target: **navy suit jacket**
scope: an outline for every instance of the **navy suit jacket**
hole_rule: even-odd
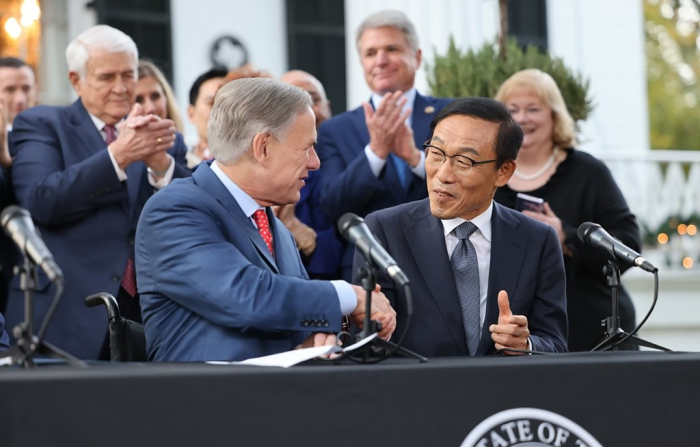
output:
[[[477,355],[487,355],[496,351],[488,326],[497,323],[499,311],[496,297],[501,289],[507,292],[513,314],[527,316],[533,351],[566,352],[567,338],[566,291],[563,258],[557,236],[551,227],[494,202],[492,218],[491,254],[486,312]],[[460,304],[448,255],[441,221],[430,213],[429,198],[371,214],[365,219],[368,227],[409,278],[413,300],[414,313],[403,346],[427,357],[468,355]],[[405,305],[405,292],[397,289],[389,279],[380,275],[382,289],[397,312],[397,328],[394,336],[399,338],[406,324]],[[360,252],[355,255],[356,268],[365,263]]]
[[[340,266],[341,257],[344,250],[344,245],[341,241],[334,225],[330,222],[321,209],[318,198],[319,198],[318,190],[320,177],[320,171],[310,171],[305,185],[301,190],[301,196],[295,207],[295,215],[302,222],[315,230],[317,234],[315,252],[307,259],[303,259],[307,272],[311,278],[322,279],[337,279],[341,277]]]
[[[292,235],[283,224],[267,209],[273,235],[274,258],[270,253],[254,224],[245,215],[235,199],[211,169],[209,163],[202,163],[189,179],[175,181],[148,201],[139,221],[136,238],[136,267],[149,359],[157,361],[184,361],[239,360],[287,351],[303,341],[311,329],[332,332],[340,330],[341,317],[339,301],[334,286],[328,281],[309,281]]]
[[[354,110],[344,113],[325,122],[319,127],[317,149],[321,164],[320,205],[332,223],[336,223],[343,214],[351,212],[363,217],[371,212],[424,198],[428,196],[425,179],[413,174],[408,189],[402,186],[394,163],[387,162],[378,178],[372,172],[363,150],[370,140],[363,109],[360,107]],[[422,144],[430,138],[430,122],[438,111],[452,100],[422,96],[417,93],[414,102],[412,116],[412,126],[416,147],[422,150]],[[348,246],[343,256],[342,265],[344,279],[350,280],[354,246]]]
[[[67,107],[39,106],[24,111],[15,118],[10,138],[10,147],[14,157],[12,178],[18,203],[29,211],[47,246],[65,275],[65,289],[46,336],[47,341],[82,359],[97,359],[107,332],[107,317],[104,308],[87,308],[84,301],[88,295],[101,292],[117,295],[128,258],[133,256],[133,237],[138,217],[145,202],[155,191],[148,181],[146,167],[143,162],[135,162],[126,168],[127,181],[119,181],[108,153],[106,144],[81,102],[77,101]],[[41,271],[34,297],[35,307],[35,328],[39,327],[53,298],[55,288]],[[23,296],[16,276],[12,283],[6,317],[9,328],[24,318]],[[186,148],[179,134],[175,144],[168,152],[176,159],[174,178],[190,175],[185,163]]]
[[[9,346],[9,339],[7,334],[5,330],[4,329],[5,322],[2,314],[0,314],[0,351],[8,350]]]

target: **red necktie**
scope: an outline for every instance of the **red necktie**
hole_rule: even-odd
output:
[[[274,256],[273,243],[272,235],[269,224],[268,218],[264,209],[259,209],[252,215],[258,228],[260,234],[268,248],[271,254]]]
[[[129,257],[122,278],[121,286],[131,297],[135,297],[137,293],[136,279],[133,258]],[[106,136],[105,140],[108,145],[115,141],[117,137],[116,133],[116,129],[114,125],[105,125],[103,129],[104,129]]]

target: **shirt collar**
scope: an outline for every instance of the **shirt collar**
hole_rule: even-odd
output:
[[[470,220],[470,222],[474,224],[487,241],[491,242],[491,222],[493,207],[493,201],[491,201],[489,207],[481,214]],[[444,231],[444,236],[446,236],[452,232],[455,228],[465,222],[467,221],[460,217],[451,219],[441,220]]]
[[[89,112],[88,113],[88,114],[93,123],[97,129],[97,130],[101,132],[103,131],[106,124],[106,123],[94,115]],[[116,125],[115,123],[115,127],[117,127],[120,123],[124,121],[124,119],[121,119]]]
[[[412,88],[405,92],[404,92],[402,96],[407,98],[406,104],[404,106],[403,110],[406,110],[408,108],[412,108],[415,101],[416,96],[417,92],[415,88]],[[371,98],[373,104],[376,110],[382,102],[383,96],[373,92]]]
[[[211,169],[231,194],[241,208],[246,217],[250,218],[257,210],[262,208],[257,202],[233,182],[221,169],[215,161],[211,165]]]

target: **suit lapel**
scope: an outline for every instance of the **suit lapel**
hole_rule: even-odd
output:
[[[70,106],[70,119],[76,138],[80,143],[77,148],[83,152],[82,160],[108,148],[106,142],[90,117],[87,111],[82,104],[82,101],[79,99]],[[130,220],[133,218],[134,205],[138,194],[139,184],[141,180],[144,167],[143,163],[137,162],[127,167],[125,171],[127,175],[127,187],[129,198],[128,202],[122,202],[122,206],[129,215]]]
[[[429,138],[431,133],[429,128],[430,123],[436,112],[435,108],[427,98],[422,96],[416,92],[411,120],[415,146],[422,151],[423,145]],[[424,179],[413,174],[412,180],[409,186],[406,190],[407,197],[425,196],[426,184]]]
[[[270,252],[260,234],[250,219],[243,212],[235,199],[211,169],[208,162],[203,162],[195,171],[192,175],[198,185],[210,193],[228,212],[238,222],[239,226],[254,245],[256,250],[260,256],[276,274],[280,272]]]
[[[128,205],[128,209],[133,211],[139,191],[140,184],[145,180],[146,188],[152,188],[152,187],[145,177],[145,163],[138,161],[129,165],[125,170],[127,177],[126,183],[129,198]]]
[[[273,243],[275,254],[275,260],[281,274],[289,276],[298,276],[301,272],[297,261],[298,257],[298,249],[286,230],[283,223],[274,216],[270,209],[267,209],[267,213],[271,226],[273,237]]]
[[[429,126],[436,112],[436,110],[426,98],[417,93],[416,94],[412,115],[412,126],[414,134],[414,140],[417,148],[422,150],[422,144],[427,141],[431,134]]]
[[[367,126],[365,120],[364,111],[362,107],[354,109],[350,114],[350,119],[357,136],[361,144],[359,145],[360,152],[364,151],[364,147],[370,142],[370,138]],[[358,155],[360,153],[349,153],[343,152],[343,156],[345,159],[346,164],[350,164]]]
[[[518,221],[505,213],[502,206],[494,202],[493,212],[491,225],[492,229],[491,252],[487,298],[486,315],[484,321],[480,343],[477,354],[483,355],[493,343],[491,337],[489,326],[497,323],[499,311],[497,301],[497,297],[500,290],[508,291],[510,300],[516,287],[520,274],[527,246],[527,238],[517,230]]]
[[[453,275],[447,252],[444,235],[444,229],[440,220],[430,214],[429,200],[424,198],[410,214],[416,221],[416,225],[406,228],[404,232],[410,249],[433,299],[438,307],[460,352],[464,355],[468,354],[462,320],[461,309]]]
[[[70,119],[75,135],[75,139],[80,142],[80,149],[85,153],[83,159],[91,156],[100,151],[105,149],[107,145],[105,141],[84,107],[79,99],[69,107],[70,113]]]

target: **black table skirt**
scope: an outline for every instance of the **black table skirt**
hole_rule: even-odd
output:
[[[378,365],[330,364],[306,364],[287,369],[196,364],[96,364],[85,370],[76,370],[64,365],[45,365],[29,371],[11,367],[0,368],[0,446],[188,446],[249,445],[272,446],[459,446],[479,423],[500,411],[526,407],[551,411],[576,423],[605,446],[700,446],[700,353],[621,352],[568,354],[548,356],[433,359],[426,365],[402,358]],[[561,446],[573,445],[571,438]],[[492,440],[481,445],[493,446]]]

